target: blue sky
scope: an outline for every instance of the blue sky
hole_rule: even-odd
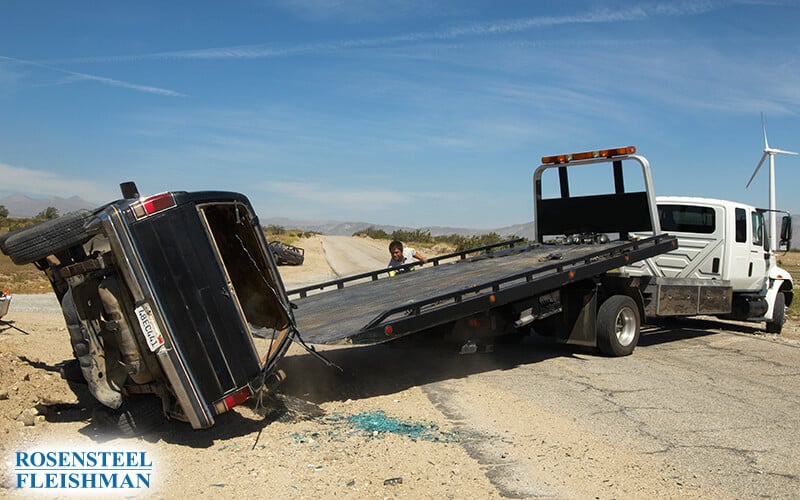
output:
[[[9,0],[2,4],[0,35],[0,197],[17,192],[36,197],[77,195],[99,204],[119,198],[118,183],[133,179],[144,194],[172,190],[223,189],[248,194],[260,216],[369,222],[417,227],[436,225],[493,228],[531,220],[531,175],[543,155],[634,144],[651,161],[657,193],[728,198],[763,206],[768,205],[768,169],[764,166],[748,190],[744,188],[764,148],[760,115],[764,112],[770,146],[800,152],[800,0],[616,1],[339,0],[70,2]],[[800,155],[776,157],[778,206],[800,214]]]

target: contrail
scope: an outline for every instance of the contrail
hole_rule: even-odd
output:
[[[655,17],[671,17],[701,14],[730,6],[732,2],[706,1],[685,1],[687,2],[656,4],[649,6],[637,6],[617,11],[601,11],[580,15],[539,17],[517,19],[488,23],[475,23],[439,31],[409,33],[377,38],[368,38],[294,45],[285,47],[262,44],[200,49],[171,51],[143,54],[88,57],[51,60],[49,64],[120,62],[151,60],[252,59],[288,57],[301,54],[331,52],[353,48],[376,47],[407,43],[441,40],[453,40],[471,37],[512,34],[543,27],[576,24],[592,24],[635,21]]]
[[[158,87],[144,85],[131,83],[100,76],[68,70],[37,62],[25,60],[4,56],[0,56],[0,60],[7,61],[32,66],[57,72],[71,76],[78,80],[87,80],[94,81],[108,85],[149,93],[154,94],[175,97],[185,97],[185,95],[175,91]]]

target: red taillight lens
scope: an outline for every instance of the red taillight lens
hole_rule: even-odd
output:
[[[248,400],[252,396],[252,392],[249,386],[246,386],[227,396],[215,404],[216,409],[218,414],[227,411],[236,406]]]
[[[133,212],[137,220],[173,207],[176,206],[176,202],[172,194],[172,193],[167,192],[145,198],[137,202],[132,205]]]

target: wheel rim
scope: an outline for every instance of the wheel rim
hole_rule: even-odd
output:
[[[617,315],[615,323],[615,335],[620,345],[624,346],[628,346],[634,339],[636,331],[636,318],[632,309],[626,307],[626,308],[621,309]]]

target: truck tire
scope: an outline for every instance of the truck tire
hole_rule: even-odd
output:
[[[639,341],[641,317],[636,303],[631,297],[624,295],[615,295],[604,301],[598,311],[596,325],[598,348],[606,355],[616,357],[630,355]]]
[[[783,292],[779,292],[776,297],[774,305],[773,319],[766,322],[766,333],[780,334],[785,321],[785,315],[786,311],[785,302],[785,297]]]
[[[94,217],[93,212],[86,210],[80,210],[42,223],[7,234],[0,242],[0,248],[16,265],[23,265],[37,261],[57,252],[87,242],[90,236],[85,229],[85,224]]]

